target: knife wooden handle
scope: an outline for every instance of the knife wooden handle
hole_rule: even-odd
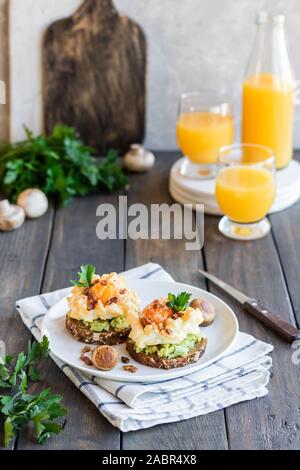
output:
[[[257,318],[257,319],[276,332],[287,341],[291,343],[295,340],[300,339],[300,331],[295,327],[289,323],[273,313],[259,303],[259,301],[254,300],[249,302],[245,302],[244,305],[245,310],[246,310]]]

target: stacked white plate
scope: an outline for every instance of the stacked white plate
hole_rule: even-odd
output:
[[[186,177],[180,174],[180,169],[183,159],[179,159],[173,166],[170,173],[169,190],[171,195],[174,200],[182,204],[204,204],[206,213],[214,215],[223,215],[219,207],[215,197],[215,179],[201,179],[197,180]],[[287,168],[277,171],[276,177],[277,187],[277,194],[276,199],[269,213],[279,212],[291,206],[299,200],[300,196],[300,164],[293,159]]]

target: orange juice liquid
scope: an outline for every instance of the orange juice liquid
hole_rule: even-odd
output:
[[[243,88],[243,107],[242,142],[247,143],[258,144],[266,146],[274,151],[276,162],[276,168],[283,168],[289,163],[292,157],[292,138],[293,116],[294,106],[293,102],[294,94],[294,88],[292,83],[284,82],[281,78],[271,74],[260,74],[248,78],[244,83]]]
[[[233,117],[229,115],[222,116],[222,115],[209,112],[192,112],[180,114],[177,123],[177,137],[179,146],[185,156],[194,163],[207,164],[216,163],[218,158],[218,152],[220,147],[232,144],[234,139],[234,126]]]
[[[232,221],[242,223],[254,223],[264,218],[274,202],[276,190],[275,185],[275,180],[273,174],[267,170],[262,168],[245,167],[241,166],[223,168],[218,175],[216,183],[216,197],[221,209]]]

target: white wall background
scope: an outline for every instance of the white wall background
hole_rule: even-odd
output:
[[[292,59],[296,72],[296,76],[300,78],[300,56],[297,51],[300,40],[300,0],[119,0],[115,0],[116,7],[140,23],[147,35],[149,48],[147,126],[146,145],[154,149],[176,148],[175,125],[178,96],[182,91],[196,89],[227,90],[234,98],[238,126],[239,118],[241,85],[246,64],[253,42],[255,31],[254,21],[256,12],[264,8],[284,11],[287,16],[287,27]],[[46,26],[56,19],[69,15],[80,4],[82,0],[10,0],[11,8],[11,108],[12,112],[11,133],[13,140],[23,137],[22,124],[25,123],[38,132],[41,124],[41,98],[40,49],[43,32]],[[296,118],[295,144],[300,148],[300,108]]]
[[[42,89],[41,56],[42,40],[45,29],[54,21],[60,18],[72,14],[75,10],[82,2],[81,0],[10,0],[9,28],[10,32],[10,134],[11,140],[16,141],[24,139],[23,125],[25,124],[36,133],[40,132],[42,128]]]

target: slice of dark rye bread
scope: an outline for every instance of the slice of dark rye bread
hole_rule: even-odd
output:
[[[128,339],[126,344],[126,348],[132,358],[141,364],[151,367],[156,368],[166,369],[182,367],[188,364],[198,361],[203,354],[205,350],[207,343],[207,338],[203,338],[196,343],[194,348],[189,352],[187,356],[174,358],[171,359],[160,357],[156,354],[148,354],[141,352],[136,352],[135,349],[133,340]]]
[[[130,332],[130,327],[120,332],[113,329],[107,331],[97,332],[93,332],[88,326],[84,325],[81,321],[71,318],[67,314],[66,319],[66,327],[77,340],[83,342],[87,343],[91,343],[99,345],[116,345],[122,343],[126,341]]]

